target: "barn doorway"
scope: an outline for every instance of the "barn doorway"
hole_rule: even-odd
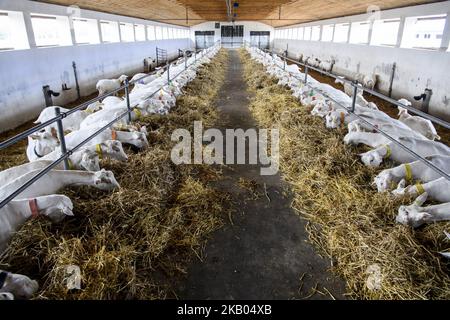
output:
[[[195,39],[196,49],[205,49],[213,46],[214,44],[215,31],[196,31],[195,34]]]
[[[240,47],[243,45],[244,37],[244,26],[242,25],[237,25],[233,26],[222,26],[221,29],[221,39],[222,45],[226,48],[233,48]]]
[[[251,47],[257,47],[261,49],[269,49],[270,45],[270,31],[251,31],[250,34]]]

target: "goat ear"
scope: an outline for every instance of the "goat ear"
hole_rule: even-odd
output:
[[[51,129],[51,135],[56,138],[58,138],[57,131],[53,126]]]
[[[40,136],[38,135],[30,135],[29,138],[31,138],[33,140],[39,140],[40,138]]]
[[[425,193],[421,195],[415,200],[414,205],[421,207],[427,200],[428,198],[428,193]]]

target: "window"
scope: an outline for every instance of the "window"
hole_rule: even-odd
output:
[[[445,15],[439,15],[437,16],[411,17],[405,19],[405,28],[401,46],[405,48],[434,49],[440,49],[444,30],[447,16]]]
[[[31,21],[37,47],[57,46],[72,45],[70,26],[68,17],[62,16],[53,16],[45,15],[31,14]]]
[[[149,41],[153,41],[156,40],[155,35],[155,27],[153,26],[147,26],[147,38]]]
[[[400,19],[392,19],[390,20],[378,20],[374,22],[374,24],[371,44],[381,46],[396,46],[398,37],[398,32],[400,24]]]
[[[350,43],[357,44],[369,44],[369,38],[371,23],[367,21],[365,22],[358,22],[352,23],[350,38]]]
[[[174,29],[172,28],[168,28],[168,37],[169,39],[173,39],[175,38],[174,33]]]
[[[161,40],[162,38],[162,28],[160,26],[156,26],[155,28],[155,32],[156,38],[157,40]]]
[[[72,20],[75,37],[76,44],[98,44],[100,41],[98,32],[97,21],[90,19],[85,19],[73,18]]]
[[[302,28],[298,28],[298,35],[297,39],[299,40],[303,40],[304,34],[304,29]]]
[[[131,42],[135,41],[134,31],[133,24],[127,23],[120,23],[120,31],[121,41],[124,42]]]
[[[338,24],[335,26],[334,37],[334,42],[343,43],[347,42],[348,40],[348,36],[350,25],[349,23],[345,23],[343,24]]]
[[[134,24],[135,31],[134,29],[136,41],[145,41],[145,26],[143,25],[136,24],[135,26]]]
[[[304,32],[304,40],[309,40],[307,41],[311,40],[311,27],[305,27]]]
[[[334,25],[325,25],[324,27],[323,25],[322,40],[323,41],[329,42],[333,40],[334,34]]]
[[[168,32],[167,27],[162,27],[162,39],[168,39]]]
[[[13,38],[12,34],[11,21],[8,15],[8,13],[1,13],[0,11],[0,50],[12,50],[14,49]]]
[[[321,26],[314,26],[313,28],[312,26],[311,39],[313,41],[319,41],[320,39]]]
[[[118,29],[118,23],[116,22],[106,21],[102,21],[100,22],[102,38],[103,42],[107,43],[120,42],[120,37]]]

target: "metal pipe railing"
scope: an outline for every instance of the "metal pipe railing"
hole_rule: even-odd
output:
[[[337,101],[326,93],[321,90],[314,87],[299,77],[291,75],[296,79],[303,83],[303,84],[316,91],[322,95],[326,97],[352,114],[369,126],[392,142],[396,144],[415,158],[421,161],[427,165],[431,169],[443,177],[450,181],[450,175],[445,172],[426,159],[415,152],[396,139],[391,136],[368,121],[363,117],[355,113],[354,107],[357,105],[353,102],[351,110],[345,106],[341,103]],[[362,89],[355,83],[351,83],[355,87],[355,91]],[[277,63],[276,66],[282,69]],[[356,96],[354,93],[354,99]]]
[[[131,109],[129,101],[129,84],[140,81],[140,80],[152,75],[150,74],[132,82],[126,81],[125,85],[118,89],[112,92],[97,98],[91,100],[74,109],[79,110],[82,106],[86,106],[90,104],[110,96],[123,89],[127,89],[125,91],[127,102],[127,110],[106,125],[99,129],[93,134],[84,140],[69,151],[66,150],[62,121],[70,112],[60,113],[59,107],[55,108],[56,117],[40,125],[30,129],[0,144],[0,150],[9,146],[33,133],[38,131],[36,128],[42,129],[56,121],[58,122],[58,129],[61,145],[61,157],[56,160],[27,181],[20,187],[0,202],[0,210],[25,190],[42,177],[57,166],[64,161],[65,163],[64,167],[68,170],[68,160],[72,154],[78,150],[101,133],[112,126],[123,118],[128,115],[131,116],[132,109]],[[165,86],[167,84],[162,84],[160,88],[145,99],[149,99]],[[188,69],[186,68],[171,79],[176,78]],[[196,57],[191,65],[197,63]],[[169,75],[167,85],[171,81]],[[209,48],[205,51],[209,52]]]

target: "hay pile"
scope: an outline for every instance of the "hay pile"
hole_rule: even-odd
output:
[[[45,218],[28,222],[13,239],[9,249],[0,261],[0,268],[27,275],[38,280],[40,284],[39,299],[160,299],[175,296],[172,290],[177,278],[186,272],[186,265],[192,257],[201,255],[203,245],[209,234],[221,226],[223,219],[228,217],[223,205],[229,196],[217,192],[208,182],[220,178],[220,172],[205,166],[174,166],[169,157],[173,144],[170,140],[172,130],[180,128],[192,128],[194,120],[203,120],[205,125],[213,123],[217,117],[214,103],[224,78],[224,71],[227,55],[224,50],[218,54],[211,64],[199,70],[199,77],[185,89],[186,95],[182,97],[169,116],[154,115],[143,119],[140,123],[151,128],[149,149],[137,154],[129,150],[129,160],[126,164],[105,161],[102,166],[114,172],[122,188],[116,192],[108,193],[87,189],[65,190],[65,194],[73,200],[75,217],[53,226]],[[82,289],[69,291],[66,287],[66,269],[70,264],[81,268]]]
[[[245,65],[245,79],[256,93],[251,103],[251,110],[261,126],[267,128],[278,127],[281,132],[280,150],[281,154],[281,169],[285,179],[290,185],[294,197],[293,208],[310,222],[308,229],[311,241],[333,260],[335,271],[346,280],[350,296],[359,299],[450,299],[450,285],[449,266],[437,252],[447,250],[449,244],[445,242],[443,231],[450,228],[450,223],[442,223],[431,225],[416,231],[396,224],[395,219],[398,208],[402,201],[394,200],[387,194],[378,194],[370,185],[376,172],[363,166],[360,162],[357,153],[364,150],[345,146],[342,141],[344,131],[328,131],[320,118],[310,116],[308,108],[304,108],[292,97],[289,89],[276,86],[276,80],[266,75],[263,66],[252,61],[244,50],[240,55]],[[403,203],[411,204],[411,199],[404,199]],[[261,82],[267,86],[260,88]]]

